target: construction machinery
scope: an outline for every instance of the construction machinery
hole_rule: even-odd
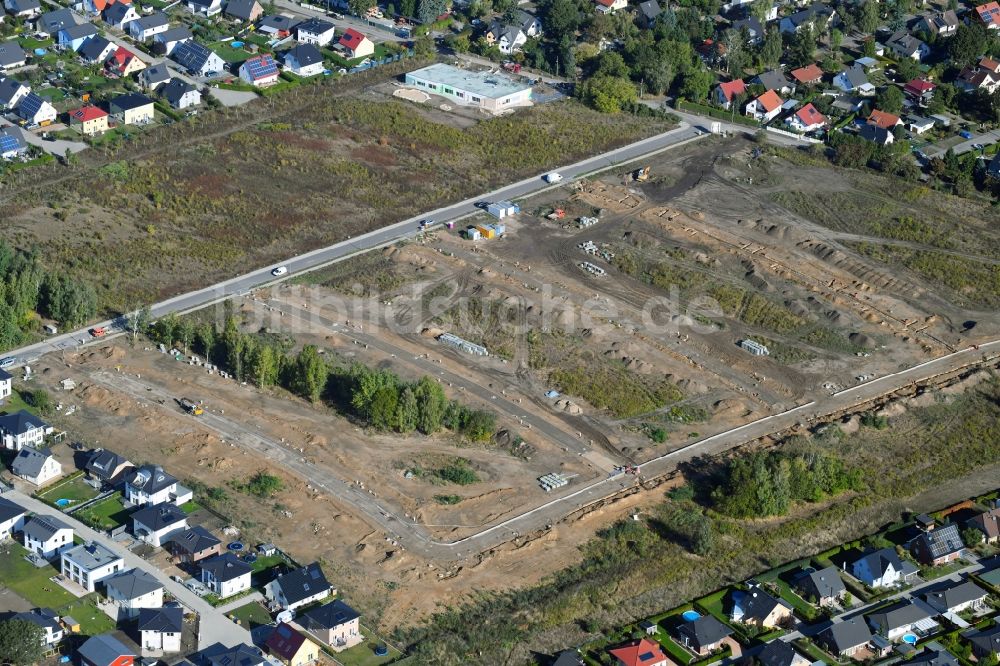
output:
[[[651,166],[645,166],[633,172],[632,176],[634,181],[641,182],[646,182],[649,178]]]
[[[181,398],[177,401],[183,409],[188,413],[194,416],[199,416],[203,414],[204,410],[201,404],[186,398]]]

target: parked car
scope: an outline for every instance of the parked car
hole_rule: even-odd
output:
[[[563,178],[558,172],[552,172],[547,174],[542,178],[548,183],[556,183],[560,182]]]
[[[959,132],[959,135],[963,138],[968,140],[973,138],[973,134],[971,132],[964,130],[963,130]]]
[[[13,366],[16,362],[16,358],[9,356],[0,359],[0,368],[7,368]]]
[[[271,273],[274,276],[280,276],[284,275],[288,272],[288,268],[285,266],[281,266],[272,270]]]

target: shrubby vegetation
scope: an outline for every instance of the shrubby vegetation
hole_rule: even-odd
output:
[[[616,417],[626,418],[647,413],[681,399],[684,395],[678,387],[666,380],[647,380],[631,372],[620,364],[603,362],[589,365],[582,364],[553,370],[550,374],[550,381],[562,392],[583,398],[598,409],[606,409]]]

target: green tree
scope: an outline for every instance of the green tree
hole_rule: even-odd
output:
[[[446,0],[417,0],[417,18],[420,23],[425,24],[433,23],[440,15],[444,14],[447,8],[447,4]]]
[[[398,10],[401,15],[410,18],[415,18],[416,14],[416,0],[398,0]]]
[[[97,313],[97,296],[91,284],[72,279],[65,275],[48,275],[42,285],[40,293],[40,307],[43,313],[68,328],[81,325]]]
[[[781,33],[777,28],[772,27],[768,30],[760,51],[761,58],[766,65],[773,66],[779,62],[783,51],[783,45]]]
[[[272,496],[278,492],[283,488],[283,483],[280,478],[262,470],[254,474],[245,485],[245,489],[248,493],[261,498],[267,498]]]
[[[630,74],[630,69],[626,64],[621,54],[615,51],[608,50],[603,52],[598,58],[598,64],[595,72],[595,76],[603,76],[621,78],[627,78]]]
[[[857,23],[859,29],[863,32],[869,34],[874,33],[880,20],[878,4],[877,0],[867,0],[860,6],[860,13]]]
[[[830,31],[830,46],[833,51],[838,51],[841,47],[843,40],[844,35],[842,31],[835,28]]]
[[[637,102],[637,92],[633,83],[626,78],[603,75],[598,75],[593,77],[585,83],[583,92],[584,98],[590,106],[603,113],[618,113],[625,107]]]
[[[416,427],[421,433],[429,435],[434,433],[441,429],[448,402],[444,392],[440,385],[429,377],[425,376],[419,380],[414,390],[418,410],[416,423]]]
[[[44,638],[44,633],[41,627],[29,621],[17,619],[12,619],[0,623],[0,658],[5,662],[18,665],[32,664],[41,661],[43,654],[42,646]]]
[[[420,411],[419,404],[414,387],[406,386],[399,395],[393,425],[393,429],[401,433],[412,433],[417,427]]]
[[[40,388],[32,391],[25,396],[28,403],[40,414],[44,416],[52,413],[54,409],[54,404],[52,399],[48,392]]]
[[[978,22],[967,23],[960,23],[955,33],[948,41],[948,54],[954,65],[960,67],[972,64],[985,52],[988,37],[985,28]]]
[[[982,532],[972,527],[968,527],[961,530],[960,533],[963,542],[967,547],[972,548],[978,546],[984,542],[984,536]]]
[[[348,6],[350,11],[354,14],[360,16],[365,16],[368,10],[376,4],[375,0],[348,0]]]
[[[292,379],[291,384],[295,392],[313,402],[318,402],[326,385],[329,374],[329,367],[319,353],[318,349],[313,345],[305,345],[296,357],[292,367]]]
[[[684,76],[681,85],[680,94],[688,100],[694,102],[701,102],[708,96],[711,86],[714,82],[714,78],[711,73],[700,67],[696,67],[687,72]]]
[[[125,325],[133,345],[137,342],[138,336],[148,330],[151,319],[150,307],[147,305],[125,314],[124,319]]]
[[[281,355],[273,346],[266,344],[262,344],[257,347],[253,362],[253,373],[254,383],[259,387],[264,387],[271,386],[277,383],[279,378],[281,369],[280,365]]]
[[[898,114],[902,109],[904,101],[904,96],[901,90],[897,86],[889,84],[879,91],[876,97],[876,106],[878,109],[889,113]]]
[[[371,425],[376,428],[384,430],[391,428],[396,418],[399,396],[399,392],[396,386],[382,386],[374,394],[368,408],[368,418]]]

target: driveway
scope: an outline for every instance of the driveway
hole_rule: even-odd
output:
[[[233,107],[242,105],[250,102],[257,98],[257,94],[249,91],[241,91],[210,87],[209,94],[218,100],[224,107]]]
[[[68,141],[59,139],[49,140],[45,140],[34,133],[23,129],[14,125],[5,119],[0,118],[0,126],[7,127],[14,127],[21,135],[26,143],[40,147],[46,152],[58,157],[64,157],[68,149],[72,153],[78,153],[88,148],[87,144],[82,142]]]

